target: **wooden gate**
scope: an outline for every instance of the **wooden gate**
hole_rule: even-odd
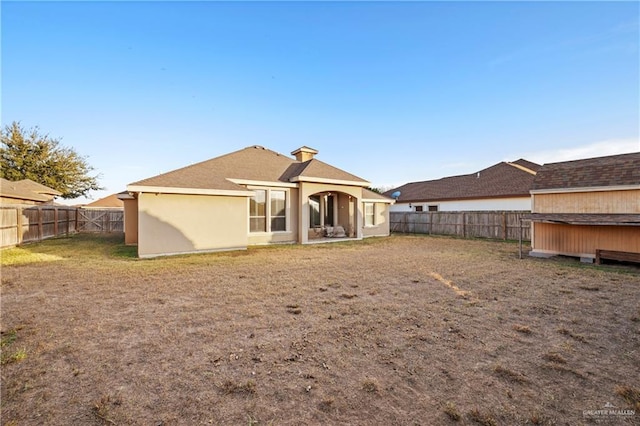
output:
[[[96,210],[79,208],[77,212],[78,216],[78,232],[93,232],[100,233],[123,232],[124,228],[124,213],[122,209],[107,210],[105,209]]]

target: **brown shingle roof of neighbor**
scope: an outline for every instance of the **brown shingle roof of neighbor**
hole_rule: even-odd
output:
[[[124,208],[124,202],[118,198],[118,194],[111,194],[110,196],[104,197],[92,202],[85,205],[84,207],[113,208]]]
[[[45,202],[53,200],[54,196],[58,196],[62,194],[54,189],[50,188],[28,179],[24,179],[19,181],[10,181],[0,177],[0,195],[10,198]]]
[[[520,196],[528,196],[535,176],[535,172],[540,166],[526,160],[520,159],[515,162],[520,168],[506,162],[501,162],[475,173],[450,177],[434,180],[409,183],[383,193],[388,196],[400,190],[399,202],[436,201],[464,199],[494,198]],[[530,170],[523,170],[522,167]]]
[[[537,172],[542,166],[540,165],[524,159],[519,159],[517,160],[512,162],[512,164],[515,164],[526,168],[534,172]]]
[[[537,190],[612,186],[627,185],[640,185],[640,153],[625,154],[546,164],[541,167],[534,181],[532,189]]]
[[[229,190],[241,191],[247,189],[228,180],[229,179],[270,182],[291,182],[292,178],[300,176],[340,180],[352,180],[367,183],[362,179],[315,159],[302,163],[284,155],[260,146],[252,146],[231,153],[129,184],[136,186],[145,186]]]
[[[40,194],[45,194],[49,195],[58,196],[62,195],[62,193],[54,189],[29,179],[23,179],[23,180],[12,182],[16,185],[22,189],[34,192]]]

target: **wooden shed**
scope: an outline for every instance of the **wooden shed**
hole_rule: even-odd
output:
[[[532,247],[531,256],[565,255],[579,257],[584,261],[591,262],[602,256],[620,260],[640,261],[640,152],[542,165],[535,178],[532,191]]]

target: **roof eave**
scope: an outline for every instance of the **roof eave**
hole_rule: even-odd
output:
[[[396,200],[391,199],[373,198],[367,199],[369,198],[364,198],[363,197],[362,202],[373,203],[381,203],[392,204],[396,203]]]
[[[232,196],[250,197],[254,195],[254,192],[250,190],[229,190],[209,188],[187,188],[169,187],[155,186],[133,185],[127,185],[127,192],[153,193],[158,194],[172,194],[195,195],[209,195]]]
[[[241,185],[262,186],[283,187],[294,188],[298,187],[298,184],[294,183],[278,181],[269,181],[251,180],[245,179],[227,178],[227,180],[235,184]]]
[[[623,185],[601,186],[581,187],[559,188],[533,189],[529,192],[533,195],[540,194],[565,193],[593,192],[611,191],[634,190],[640,189],[640,184],[635,184],[633,185]]]
[[[467,201],[478,200],[494,199],[517,198],[530,198],[530,194],[524,194],[511,194],[499,195],[483,196],[461,197],[439,198],[424,198],[406,199],[400,199],[396,201],[399,203],[429,202],[454,201],[463,200]]]
[[[356,181],[333,179],[328,178],[312,177],[300,176],[296,176],[290,179],[291,182],[300,182],[315,183],[330,184],[352,186],[366,187],[370,186],[370,182],[362,181]]]

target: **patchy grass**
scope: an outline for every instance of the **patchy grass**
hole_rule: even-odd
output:
[[[494,417],[490,414],[481,412],[477,407],[468,413],[468,417],[473,421],[478,424],[484,426],[497,426],[498,424]]]
[[[585,337],[583,335],[575,333],[563,327],[556,330],[561,334],[570,337],[582,343],[586,343],[587,341]]]
[[[30,253],[57,256],[61,260],[5,265],[2,270],[2,354],[1,413],[4,424],[360,424],[374,418],[378,424],[583,424],[583,408],[600,406],[607,401],[638,405],[636,384],[627,382],[640,365],[637,292],[640,287],[640,270],[623,267],[584,268],[572,260],[517,259],[517,246],[509,243],[421,236],[397,236],[354,242],[303,246],[287,245],[251,248],[247,250],[142,260],[135,259],[135,248],[125,247],[120,236],[79,235],[22,246]]]
[[[0,250],[0,266],[9,266],[35,263],[59,261],[64,259],[62,257],[52,254],[32,252],[28,249],[20,247],[14,247]]]
[[[363,390],[370,393],[375,393],[379,391],[379,386],[376,380],[372,379],[368,379],[363,382],[362,387]]]
[[[17,330],[13,329],[6,332],[1,332],[0,345],[0,365],[4,365],[19,362],[23,360],[27,357],[26,348],[14,349],[12,347],[13,343],[18,339]]]
[[[256,384],[253,380],[249,380],[243,383],[237,383],[230,380],[226,380],[220,387],[222,393],[227,394],[254,394],[256,391]]]
[[[497,376],[502,378],[508,381],[516,383],[520,383],[520,384],[528,382],[528,380],[521,373],[515,372],[500,365],[495,366],[493,371]]]
[[[461,416],[455,404],[451,402],[447,402],[445,405],[444,410],[445,413],[448,417],[450,419],[457,422],[461,419]]]
[[[555,352],[550,352],[548,353],[543,355],[543,359],[544,359],[548,361],[560,364],[565,364],[567,363],[566,359],[559,354]]]
[[[527,334],[531,334],[532,332],[532,331],[529,326],[521,325],[517,324],[512,327],[513,329],[514,330],[520,333]]]
[[[626,402],[636,410],[640,411],[640,389],[631,386],[625,385],[619,385],[615,387],[615,393],[619,396],[623,398]]]
[[[105,259],[126,259],[137,260],[137,248],[133,246],[124,246],[124,235],[119,233],[109,234],[96,234],[82,233],[72,235],[68,237],[51,238],[38,243],[28,243],[18,247],[8,248],[0,250],[0,262],[1,266],[23,265],[46,262],[53,262],[71,259],[87,264],[92,263],[102,265]]]

